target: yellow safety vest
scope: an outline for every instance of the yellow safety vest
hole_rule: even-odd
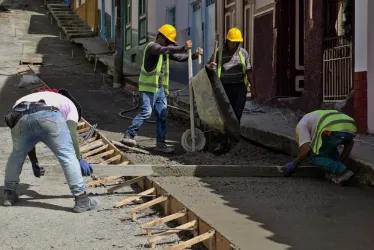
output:
[[[315,154],[319,154],[319,150],[322,145],[322,136],[324,131],[330,131],[334,132],[338,131],[345,132],[343,131],[349,132],[355,134],[357,130],[356,125],[354,119],[345,114],[342,113],[336,110],[318,110],[313,112],[313,113],[317,112],[319,114],[319,118],[317,122],[316,128],[311,140],[310,146],[312,150]],[[298,135],[296,132],[296,137],[298,140]]]
[[[156,68],[152,71],[151,72],[147,72],[144,67],[145,54],[148,47],[153,42],[149,42],[151,43],[148,43],[144,50],[142,65],[139,78],[139,91],[155,93],[157,93],[158,89],[159,81],[159,77],[163,75],[161,71],[163,62],[163,55],[160,55],[159,58]],[[164,78],[163,85],[166,95],[170,94],[169,93],[169,55],[166,55],[166,66],[164,70]]]
[[[246,64],[245,59],[240,49],[239,48],[238,54],[240,58],[242,66],[242,68],[244,76],[244,82],[247,88],[247,91],[249,94],[250,90],[250,84],[247,77],[246,72]],[[218,66],[217,75],[220,79],[221,74],[222,64],[222,48],[219,48]]]

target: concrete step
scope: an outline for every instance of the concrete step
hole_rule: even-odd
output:
[[[65,35],[70,39],[75,38],[91,37],[95,37],[97,34],[94,32],[87,32],[83,33],[69,33]]]
[[[56,16],[56,19],[60,20],[58,21],[63,20],[81,20],[81,18],[77,15],[58,15],[60,16]]]
[[[70,9],[66,9],[64,10],[58,10],[51,12],[55,15],[68,14],[76,14]]]

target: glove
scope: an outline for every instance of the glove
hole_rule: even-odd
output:
[[[84,159],[80,159],[79,161],[82,172],[83,177],[84,176],[88,176],[92,175],[93,171],[93,169],[91,165],[85,160]]]
[[[287,177],[293,174],[294,170],[298,167],[298,164],[294,162],[289,162],[291,163],[287,163],[285,166],[285,168],[283,172],[283,176],[286,177]]]
[[[40,178],[40,177],[45,175],[45,171],[43,167],[39,167],[39,165],[37,161],[36,162],[32,162],[32,166],[33,172],[35,177]]]

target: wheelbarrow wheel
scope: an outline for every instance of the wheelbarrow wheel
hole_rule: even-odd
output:
[[[196,128],[195,129],[195,148],[196,152],[201,151],[205,148],[206,143],[206,139],[204,134],[200,129]],[[191,129],[187,129],[182,135],[181,140],[182,147],[188,152],[192,152],[192,142]]]

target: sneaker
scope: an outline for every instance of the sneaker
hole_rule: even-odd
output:
[[[79,213],[85,212],[91,210],[96,210],[99,206],[99,201],[96,199],[91,197],[90,198],[86,192],[84,195],[78,196],[75,197],[75,205],[72,212]]]
[[[338,184],[342,184],[348,182],[354,175],[354,173],[353,172],[349,170],[345,170],[341,175],[333,177],[331,180],[335,183]]]
[[[6,190],[5,189],[4,194],[3,206],[13,206],[18,200],[18,195],[16,191]]]
[[[155,149],[156,151],[164,153],[173,153],[174,151],[174,147],[170,145],[168,145],[164,142],[157,142]]]
[[[128,134],[125,134],[121,140],[120,142],[123,143],[123,144],[131,147],[135,147],[137,144],[133,137]]]

